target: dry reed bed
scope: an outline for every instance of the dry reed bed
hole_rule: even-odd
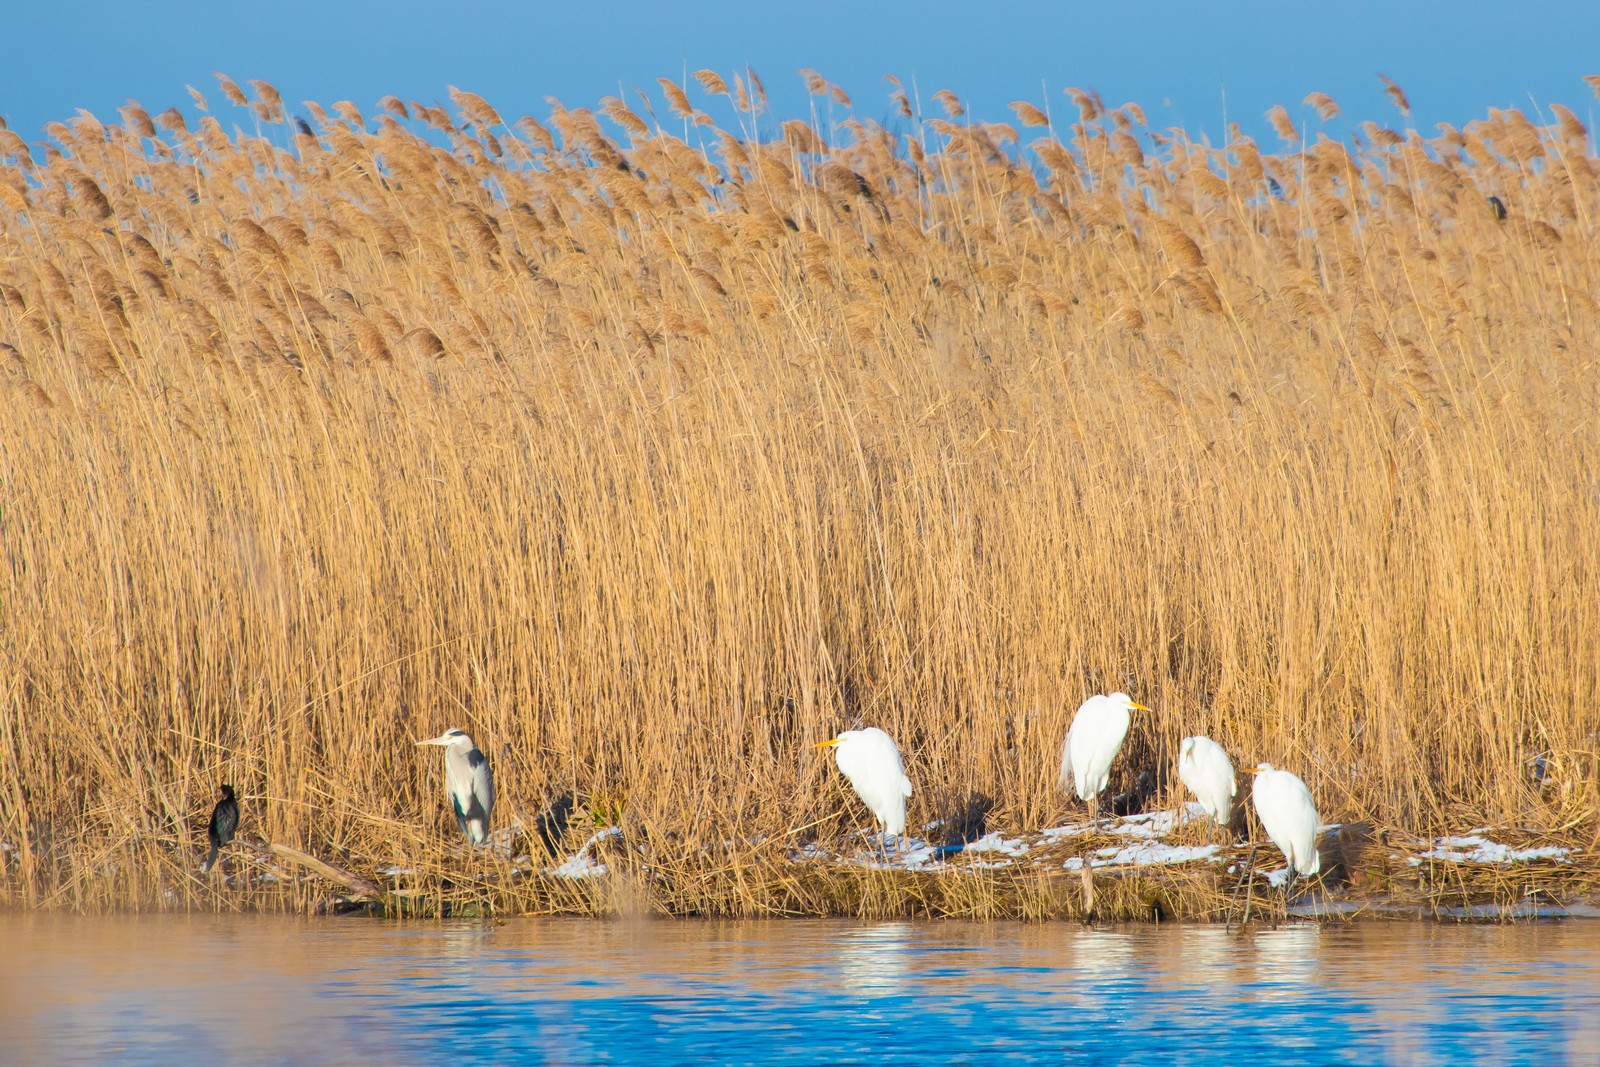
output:
[[[1366,124],[1350,144],[1314,133],[1331,100],[1272,114],[1283,145],[1208,147],[1073,89],[1071,108],[1016,104],[1018,125],[975,122],[948,93],[928,117],[897,89],[890,131],[816,75],[810,120],[770,115],[757,78],[702,74],[662,96],[507,121],[480,97],[456,91],[451,109],[386,99],[374,117],[345,102],[292,121],[271,85],[219,83],[250,131],[127,107],[118,126],[82,114],[36,146],[0,138],[0,838],[8,852],[0,903],[88,909],[155,902],[231,906],[190,876],[217,781],[240,786],[247,832],[358,868],[412,867],[442,895],[464,866],[444,825],[437,756],[410,743],[458,724],[494,761],[502,827],[569,791],[620,820],[672,878],[618,882],[631,907],[717,913],[894,909],[923,891],[871,875],[805,891],[764,852],[706,871],[666,862],[728,841],[830,839],[866,818],[810,743],[859,722],[884,726],[906,751],[917,826],[992,798],[991,827],[1055,826],[1068,809],[1054,782],[1068,716],[1087,692],[1124,687],[1156,710],[1134,725],[1112,788],[1149,769],[1170,802],[1177,739],[1196,730],[1305,776],[1327,819],[1433,834],[1489,823],[1516,827],[1577,846],[1592,889],[1600,818],[1600,366],[1600,166],[1575,115],[1502,112],[1433,137]],[[1024,915],[1048,897],[994,875],[973,898]],[[299,886],[272,899],[309,909],[317,893]]]

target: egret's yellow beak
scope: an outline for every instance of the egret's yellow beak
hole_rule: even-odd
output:
[[[1149,707],[1130,700],[1127,705],[1132,709],[1149,712],[1151,710]]]
[[[815,749],[828,748],[836,746],[840,743],[839,738],[836,738],[821,742],[811,746]]]

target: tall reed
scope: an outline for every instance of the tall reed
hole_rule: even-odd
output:
[[[1274,151],[1237,134],[1217,149],[1074,89],[1071,107],[1018,103],[1022,129],[978,121],[949,93],[928,117],[897,87],[906,132],[884,128],[813,71],[814,116],[778,124],[749,71],[729,82],[708,70],[686,86],[662,81],[665,107],[620,101],[512,120],[465,91],[448,108],[386,98],[371,116],[346,101],[293,119],[269,84],[221,82],[233,118],[125,108],[120,126],[81,113],[36,145],[0,138],[0,783],[1,901],[81,908],[197,899],[189,878],[218,781],[239,786],[245,832],[361,867],[451,865],[437,761],[410,742],[460,725],[494,761],[502,827],[571,792],[594,824],[617,814],[661,874],[640,905],[757,912],[766,897],[732,873],[696,904],[691,868],[708,849],[759,858],[866,821],[812,742],[858,723],[885,727],[906,753],[917,826],[987,798],[994,827],[1042,827],[1068,812],[1054,779],[1069,715],[1087,693],[1123,687],[1155,710],[1135,722],[1112,788],[1149,768],[1172,801],[1177,740],[1194,731],[1305,776],[1326,818],[1429,831],[1506,822],[1590,841],[1599,830],[1600,670],[1600,168],[1586,130],[1565,108],[1546,124],[1510,110],[1431,137],[1367,123],[1348,144],[1312,132],[1338,106],[1319,94],[1272,119],[1286,143]]]

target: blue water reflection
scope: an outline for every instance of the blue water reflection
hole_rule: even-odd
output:
[[[401,925],[354,919],[79,920],[14,916],[0,919],[0,1016],[3,1062],[423,1062],[891,1064],[934,1063],[1600,1063],[1600,922],[1489,928],[1398,923],[1329,927],[1299,925],[1232,935],[1218,926],[1171,926],[1093,930],[1067,925],[792,922],[740,923],[538,921]]]

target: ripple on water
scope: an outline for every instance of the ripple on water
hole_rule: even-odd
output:
[[[307,922],[287,919],[117,920],[0,916],[7,958],[0,972],[0,1009],[6,1060],[20,1062],[366,1062],[450,1058],[452,1062],[671,1063],[746,1061],[769,1063],[1152,1063],[1411,1062],[1600,1062],[1600,922],[1492,927],[1400,923],[1255,929],[1237,937],[1212,925],[1093,929],[1067,925],[792,922],[754,923],[527,921],[403,925],[360,919]]]

